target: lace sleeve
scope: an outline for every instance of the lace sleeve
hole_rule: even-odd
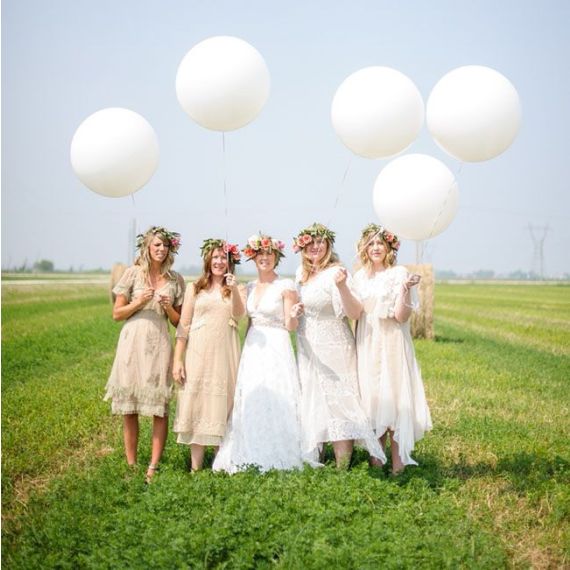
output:
[[[195,299],[194,288],[193,284],[189,284],[186,290],[182,307],[182,312],[176,331],[176,338],[180,338],[187,339],[192,321],[194,309]]]
[[[137,266],[132,266],[127,268],[125,272],[122,276],[119,281],[112,290],[115,296],[122,295],[128,300],[126,301],[130,303],[133,290],[135,280],[137,273]]]
[[[393,317],[395,312],[395,307],[399,297],[400,297],[403,283],[407,280],[410,274],[403,266],[399,266],[395,268],[394,267],[395,275],[393,286],[393,306],[391,307],[390,316]],[[410,289],[410,304],[408,305],[413,311],[418,311],[420,304],[416,285]]]

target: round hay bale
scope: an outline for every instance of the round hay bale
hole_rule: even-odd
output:
[[[405,266],[410,273],[418,273],[421,277],[421,282],[416,286],[420,304],[419,310],[413,312],[411,318],[411,333],[413,338],[417,338],[434,339],[433,313],[434,307],[434,288],[435,282],[433,268],[432,264],[409,264]]]
[[[112,266],[110,277],[110,284],[109,293],[111,302],[114,306],[115,300],[115,296],[113,292],[113,289],[123,275],[127,268],[125,264],[121,263],[117,263]]]

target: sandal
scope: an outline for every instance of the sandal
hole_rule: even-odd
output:
[[[159,471],[159,466],[155,464],[150,463],[148,466],[147,471],[145,478],[145,484],[149,485],[151,481],[157,471]]]

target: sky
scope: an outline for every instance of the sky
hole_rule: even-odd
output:
[[[535,250],[528,226],[548,227],[544,243],[544,270],[548,276],[570,274],[570,205],[568,171],[568,134],[570,130],[570,3],[565,0],[350,0],[290,0],[286,2],[214,0],[2,0],[2,268],[13,267],[49,258],[58,269],[110,268],[114,262],[127,262],[131,253],[129,235],[133,219],[139,232],[157,224],[182,233],[182,245],[174,268],[200,264],[199,246],[206,237],[227,237],[243,246],[250,235],[260,230],[288,243],[282,273],[292,273],[299,262],[288,246],[300,229],[316,221],[328,223],[337,234],[336,248],[343,262],[351,267],[361,227],[377,220],[372,206],[372,191],[376,178],[389,159],[370,160],[352,154],[336,136],[330,120],[330,107],[336,89],[349,74],[371,65],[389,66],[403,72],[416,84],[426,102],[438,79],[456,67],[473,64],[489,66],[506,76],[517,89],[522,105],[521,130],[511,147],[493,160],[462,165],[438,147],[424,125],[416,141],[404,153],[425,153],[442,161],[457,177],[461,202],[456,218],[445,232],[424,243],[423,261],[462,274],[484,269],[502,273],[532,270]],[[248,41],[263,55],[271,76],[271,94],[261,114],[250,125],[225,134],[225,153],[221,133],[198,126],[179,106],[175,90],[176,71],[182,58],[197,42],[218,35],[233,35]],[[90,191],[74,176],[69,157],[70,144],[77,127],[91,114],[106,107],[126,107],[144,116],[157,132],[161,162],[150,182],[132,196],[110,199]],[[417,258],[416,243],[403,241],[398,261],[412,264]]]

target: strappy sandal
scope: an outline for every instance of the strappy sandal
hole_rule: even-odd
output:
[[[147,471],[145,478],[145,484],[150,484],[156,472],[159,471],[159,466],[155,464],[150,463],[148,466]]]

